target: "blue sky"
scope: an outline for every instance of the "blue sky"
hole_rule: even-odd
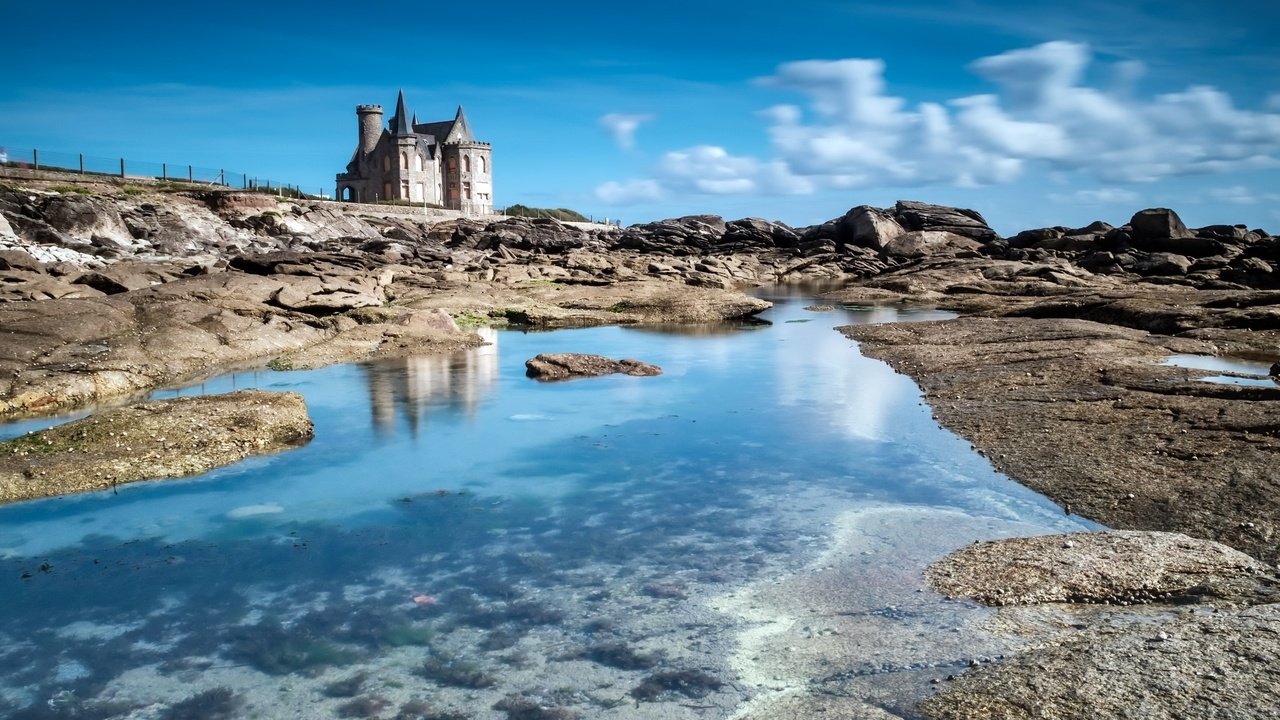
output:
[[[1003,0],[751,3],[654,0],[645,4],[495,1],[470,8],[439,4],[72,2],[2,4],[6,67],[0,90],[0,142],[14,156],[28,148],[223,168],[330,191],[356,142],[355,104],[380,102],[390,114],[399,88],[421,120],[448,119],[462,103],[479,138],[494,143],[495,203],[565,207],[633,222],[691,213],[768,217],[799,225],[821,222],[859,204],[888,205],[900,197],[973,207],[1002,232],[1052,224],[1081,225],[1098,218],[1120,225],[1140,207],[1173,206],[1189,224],[1238,223],[1280,230],[1280,3],[1220,0],[1014,2]]]

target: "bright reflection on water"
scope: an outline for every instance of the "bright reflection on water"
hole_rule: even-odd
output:
[[[522,717],[520,703],[565,708],[584,717],[729,717],[756,689],[738,653],[745,621],[720,600],[754,583],[776,580],[820,556],[849,512],[910,510],[930,542],[905,541],[893,572],[915,578],[931,557],[976,538],[1079,528],[1049,502],[995,474],[963,441],[937,427],[913,383],[860,353],[833,325],[946,317],[897,307],[804,311],[804,299],[781,299],[760,323],[674,328],[599,328],[546,333],[490,332],[487,347],[463,353],[295,372],[240,373],[158,396],[258,387],[304,393],[316,425],[316,439],[307,447],[199,476],[0,508],[0,713],[8,717],[142,717],[217,716],[305,717],[328,716]],[[657,363],[665,373],[655,378],[609,377],[543,385],[524,377],[524,360],[541,352],[589,352]],[[922,649],[914,670],[964,661]],[[898,700],[907,709],[927,687],[923,678]],[[925,612],[954,614],[929,592]],[[6,427],[5,435],[50,424],[46,421]],[[873,602],[897,602],[894,588]],[[873,571],[859,582],[877,587]]]

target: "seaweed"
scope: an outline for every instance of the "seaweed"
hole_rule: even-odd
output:
[[[443,653],[434,653],[414,672],[421,677],[448,686],[466,688],[484,688],[496,685],[496,678],[486,672],[475,662]]]
[[[724,684],[720,679],[701,670],[694,669],[661,671],[650,674],[636,687],[630,691],[630,695],[638,701],[651,701],[668,694],[680,694],[690,698],[700,699],[714,691],[718,691]]]
[[[242,629],[231,638],[232,644],[226,654],[229,659],[247,664],[267,674],[281,675],[316,669],[326,666],[347,666],[359,659],[359,654],[354,651],[305,634],[290,634],[273,624],[263,623]]]
[[[217,687],[196,694],[167,708],[160,716],[160,720],[230,720],[236,717],[242,701],[241,697],[228,687]]]
[[[661,661],[662,657],[660,653],[640,653],[624,642],[607,642],[590,646],[583,651],[582,656],[596,663],[623,670],[635,670],[648,669],[655,666]]]
[[[505,697],[493,705],[493,708],[505,712],[509,720],[575,720],[580,716],[576,713],[561,706],[549,704],[536,697],[525,694],[512,694]]]
[[[447,710],[439,710],[423,700],[413,699],[404,703],[392,720],[470,720],[470,716],[465,714]]]
[[[356,696],[361,690],[368,677],[368,673],[364,672],[360,672],[349,677],[331,682],[323,687],[322,692],[326,697],[337,698],[348,698]]]
[[[336,716],[342,718],[370,718],[378,716],[382,711],[388,707],[389,703],[386,699],[375,696],[362,696],[341,704],[336,709]]]

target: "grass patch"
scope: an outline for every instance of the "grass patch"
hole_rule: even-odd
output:
[[[293,359],[283,356],[272,359],[267,365],[268,369],[275,371],[290,371],[296,369],[296,367]]]
[[[50,190],[63,194],[93,195],[92,191],[83,187],[72,185],[55,185],[50,187]]]
[[[546,208],[534,208],[518,204],[507,207],[501,214],[525,218],[548,218],[566,222],[590,222],[589,218],[576,211],[565,208],[550,209]]]
[[[145,194],[146,191],[141,187],[134,185],[127,185],[122,190],[122,194],[129,196],[139,196]]]

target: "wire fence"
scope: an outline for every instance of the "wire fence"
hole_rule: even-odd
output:
[[[327,199],[328,195],[324,188],[317,188],[318,192],[309,194],[303,186],[238,171],[185,164],[97,156],[39,149],[0,148],[0,167],[31,170],[74,173],[87,177],[116,178],[124,181],[169,182],[267,192],[289,197],[300,198]]]

